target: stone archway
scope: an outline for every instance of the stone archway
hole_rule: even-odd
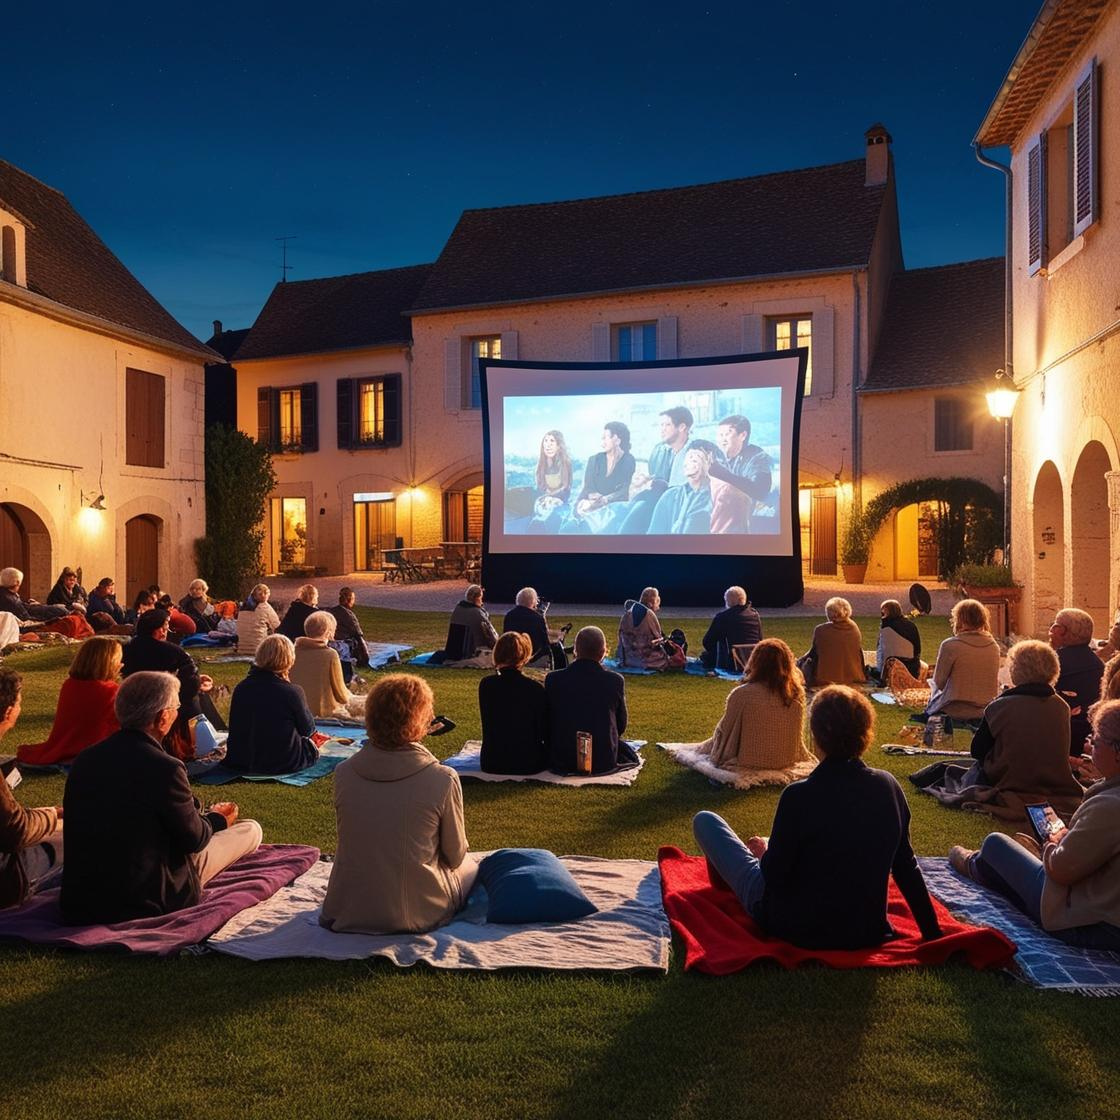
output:
[[[1032,633],[1045,634],[1055,614],[1064,604],[1065,531],[1064,526],[1064,499],[1061,479],[1054,462],[1048,461],[1042,465],[1036,478],[1033,501],[1032,551],[1032,570],[1034,611]]]
[[[13,566],[24,572],[21,594],[24,598],[33,597],[45,601],[54,581],[50,533],[41,518],[27,506],[13,502],[0,503],[0,567]]]
[[[1082,449],[1073,476],[1070,494],[1070,514],[1071,580],[1068,606],[1077,607],[1092,614],[1097,634],[1105,633],[1110,625],[1109,608],[1109,533],[1110,525],[1106,474],[1113,469],[1107,452],[1101,442],[1091,441]]]

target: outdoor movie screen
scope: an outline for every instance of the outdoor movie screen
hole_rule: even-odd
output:
[[[489,553],[721,555],[786,557],[794,554],[800,352],[786,354],[619,365],[536,364],[514,361],[483,363],[489,505],[488,548]]]

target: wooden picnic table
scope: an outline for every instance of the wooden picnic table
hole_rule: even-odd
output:
[[[441,541],[443,575],[472,579],[477,577],[481,552],[481,543],[476,541]]]

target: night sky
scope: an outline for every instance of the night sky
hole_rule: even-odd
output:
[[[280,274],[280,235],[290,235],[291,280],[433,261],[462,209],[679,186],[861,158],[865,128],[880,119],[893,134],[906,264],[916,267],[1003,253],[1003,177],[977,164],[969,144],[1040,5],[1040,0],[919,3],[618,3],[316,3],[76,4],[10,5],[3,16],[5,96],[0,155],[63,192],[113,251],[186,327],[205,340],[216,318],[228,328],[250,325]]]

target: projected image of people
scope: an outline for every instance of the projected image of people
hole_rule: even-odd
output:
[[[513,395],[504,400],[503,459],[505,481],[504,530],[507,535],[676,536],[777,533],[779,490],[775,461],[780,457],[781,390],[775,386],[619,394],[522,397]],[[549,419],[562,424],[540,433]]]

